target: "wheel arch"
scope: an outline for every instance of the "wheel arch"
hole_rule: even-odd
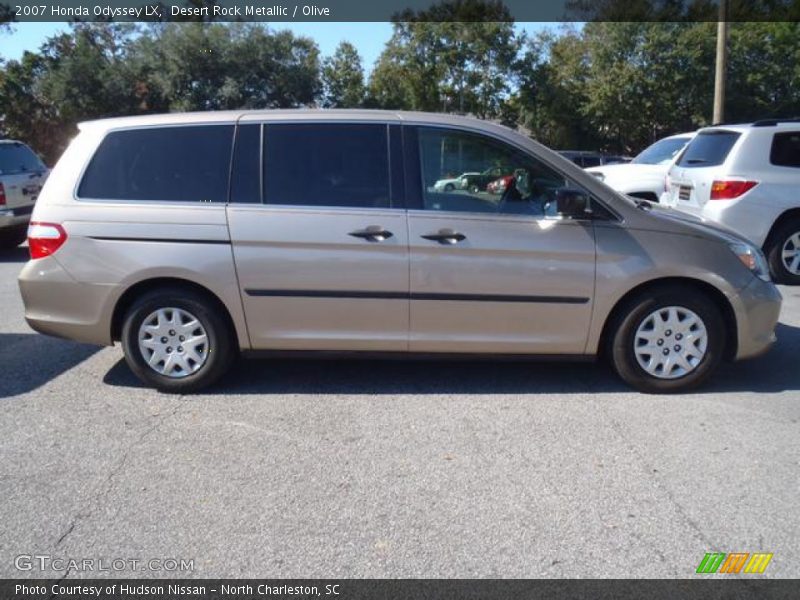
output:
[[[184,279],[172,277],[159,277],[142,280],[132,285],[118,298],[113,310],[111,322],[111,340],[120,341],[124,316],[135,300],[148,292],[166,287],[174,287],[183,288],[205,297],[217,307],[235,339],[238,337],[238,332],[232,316],[226,305],[219,296],[203,285]]]
[[[772,225],[765,239],[762,249],[767,250],[773,241],[776,234],[786,223],[793,221],[800,221],[800,207],[796,208],[792,208],[785,211],[779,215]]]
[[[704,294],[712,300],[721,310],[727,333],[726,345],[723,356],[727,360],[733,360],[736,356],[738,345],[738,329],[736,317],[733,307],[723,292],[711,284],[701,280],[685,277],[669,277],[652,280],[641,283],[627,292],[614,304],[603,325],[598,344],[598,354],[607,356],[609,346],[613,337],[615,328],[626,308],[638,297],[650,293],[659,288],[671,287],[690,288]]]

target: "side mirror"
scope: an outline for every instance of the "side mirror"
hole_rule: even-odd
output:
[[[586,219],[592,217],[591,199],[586,193],[580,190],[562,188],[555,191],[555,207],[557,216],[574,219]]]

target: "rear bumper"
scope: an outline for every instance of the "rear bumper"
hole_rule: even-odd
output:
[[[767,351],[776,340],[775,330],[780,314],[782,299],[780,292],[773,284],[754,278],[753,282],[738,293],[735,299],[738,335],[738,343],[736,359],[745,359],[755,357]]]
[[[61,266],[53,256],[29,261],[22,269],[18,281],[25,309],[25,318],[30,327],[40,333],[98,345],[112,345],[111,332],[111,321],[114,303],[120,292],[118,286],[89,284],[76,281]]]
[[[33,205],[28,207],[12,208],[4,208],[0,209],[0,229],[9,229],[22,227],[26,227],[29,222],[33,207]]]

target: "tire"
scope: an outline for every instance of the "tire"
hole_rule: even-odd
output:
[[[477,185],[472,185],[470,188],[470,192],[474,194],[476,194],[480,193],[480,187]]]
[[[683,392],[702,385],[717,370],[723,357],[727,341],[727,329],[720,310],[709,297],[692,287],[675,285],[656,288],[636,297],[621,307],[610,329],[612,333],[608,350],[614,369],[624,381],[639,391],[647,393],[668,393]],[[700,325],[685,328],[692,318],[690,312],[699,320]],[[655,365],[655,372],[648,372],[639,360]],[[686,317],[675,326],[676,320],[666,321],[674,315]],[[690,334],[695,337],[694,346],[690,346],[687,340]],[[701,344],[702,332],[699,326],[705,329],[705,344]],[[662,364],[660,374],[657,366],[668,358],[672,362]],[[687,370],[682,364],[692,368]],[[653,353],[647,354],[652,347]]]
[[[124,316],[121,339],[126,362],[135,375],[143,382],[163,392],[183,394],[196,392],[212,384],[228,371],[237,354],[233,332],[227,322],[220,315],[220,308],[199,293],[177,287],[150,291],[135,300]],[[192,340],[202,340],[201,333],[205,333],[205,344],[198,342],[192,348],[180,346],[183,341],[179,336]],[[144,353],[150,353],[151,360],[163,356],[165,360],[157,362],[155,367],[151,367]],[[169,330],[156,333],[157,339],[152,332],[163,324],[171,326]],[[150,331],[146,332],[142,325],[147,321],[150,325]],[[140,335],[151,337],[140,344]],[[165,361],[174,354],[172,364]],[[169,347],[160,342],[164,339],[168,340]],[[198,326],[193,326],[192,318],[196,319]],[[158,317],[154,316],[159,310],[163,311]],[[168,368],[169,374],[159,371]]]
[[[444,186],[444,191],[446,192],[450,192],[454,191],[455,187],[453,184],[449,183]]]
[[[800,262],[795,266],[791,257],[784,257],[784,251],[797,251],[796,256],[800,257],[800,219],[795,219],[780,226],[771,236],[764,250],[767,258],[772,279],[777,283],[793,285],[800,285]],[[796,272],[792,272],[789,267],[794,267]]]
[[[27,236],[27,227],[20,228],[16,227],[15,228],[6,230],[0,230],[0,249],[10,250],[15,248],[25,241]]]

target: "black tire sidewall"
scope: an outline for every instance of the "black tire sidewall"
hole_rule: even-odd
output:
[[[727,333],[723,317],[713,302],[704,294],[688,288],[679,290],[658,290],[633,300],[621,313],[612,341],[610,352],[614,368],[624,381],[638,390],[647,393],[669,393],[686,391],[703,384],[718,367],[723,357],[727,339]],[[679,306],[690,310],[701,318],[706,328],[708,339],[706,354],[697,368],[685,376],[675,379],[659,379],[649,374],[639,365],[634,352],[634,338],[637,330],[646,317],[656,310],[668,306]]]
[[[146,294],[134,302],[124,317],[121,340],[126,362],[135,375],[145,383],[163,392],[174,393],[191,393],[208,386],[218,379],[228,368],[233,359],[234,352],[231,333],[225,321],[216,314],[211,303],[200,296],[190,292],[178,290],[165,290]],[[169,378],[154,371],[147,363],[138,346],[138,331],[145,318],[157,309],[171,307],[184,309],[196,317],[204,327],[209,339],[207,360],[197,372],[182,378]]]
[[[783,263],[782,254],[784,245],[790,236],[800,232],[800,220],[796,221],[792,221],[780,227],[771,237],[766,249],[767,260],[769,264],[771,275],[775,282],[794,285],[800,285],[800,275],[795,275],[788,271]]]

